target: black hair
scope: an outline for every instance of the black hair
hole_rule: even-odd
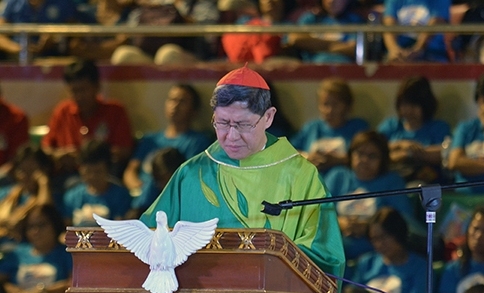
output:
[[[61,214],[54,204],[41,204],[33,206],[28,212],[26,216],[22,219],[21,226],[21,233],[23,240],[27,240],[26,234],[28,226],[28,219],[30,215],[37,211],[41,214],[46,217],[49,222],[52,226],[55,232],[57,239],[65,231],[65,227],[64,220]]]
[[[396,210],[390,207],[382,207],[373,215],[369,222],[369,227],[375,224],[379,224],[386,234],[394,238],[397,242],[401,244],[405,247],[407,247],[408,233],[408,227],[406,222],[402,215]]]
[[[214,111],[218,107],[226,107],[236,102],[242,102],[247,104],[247,107],[251,112],[262,116],[272,105],[271,100],[270,90],[258,88],[236,85],[228,84],[226,85],[221,85],[216,87],[210,101],[210,105]]]
[[[186,84],[180,83],[182,84],[177,84],[173,87],[179,88],[187,92],[188,92],[192,99],[192,103],[193,109],[198,110],[201,108],[201,98],[199,94],[194,87],[188,84]]]
[[[154,173],[156,168],[160,170],[163,169],[170,173],[174,173],[179,166],[187,159],[183,156],[178,149],[172,147],[169,147],[158,150],[153,157],[152,167]]]
[[[404,103],[421,106],[422,110],[423,120],[427,121],[433,118],[437,110],[438,102],[434,94],[433,94],[429,80],[423,76],[412,76],[405,79],[400,86],[397,94],[396,103],[396,107],[397,113],[399,107]]]
[[[69,83],[80,80],[87,79],[94,84],[99,84],[100,77],[98,68],[93,60],[79,60],[67,65],[64,69],[64,74],[63,78],[66,83]]]
[[[465,242],[460,249],[462,253],[460,259],[459,257],[460,265],[460,270],[461,276],[466,276],[470,268],[470,264],[472,257],[472,253],[468,245],[468,234],[471,221],[479,214],[483,216],[484,218],[484,206],[479,206],[474,209],[474,210],[470,218],[469,225],[466,230],[465,238],[466,240]]]
[[[12,172],[24,161],[31,158],[35,160],[39,165],[39,166],[47,175],[51,175],[54,169],[54,163],[51,157],[44,152],[40,146],[32,144],[27,143],[19,147],[13,159],[13,165]]]
[[[105,163],[109,168],[111,165],[111,151],[109,143],[105,141],[93,139],[87,141],[81,146],[79,158],[80,164],[90,164]]]

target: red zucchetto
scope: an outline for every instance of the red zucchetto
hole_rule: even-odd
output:
[[[269,90],[270,89],[263,77],[255,71],[248,68],[246,63],[243,67],[233,70],[228,73],[224,76],[218,81],[217,86],[222,85],[236,85],[245,86],[264,89]]]

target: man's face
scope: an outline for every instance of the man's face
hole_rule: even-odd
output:
[[[234,127],[230,127],[226,130],[218,129],[216,127],[216,133],[218,141],[229,157],[233,159],[244,159],[255,153],[261,151],[264,147],[267,139],[266,138],[265,130],[271,125],[276,110],[273,106],[267,110],[262,117],[260,115],[252,113],[247,107],[246,103],[240,102],[236,102],[226,107],[217,107],[214,112],[214,123],[228,123],[233,126],[237,124],[250,124],[254,127],[247,132],[241,133]]]
[[[349,105],[345,104],[343,100],[334,94],[324,91],[319,93],[318,100],[318,109],[323,120],[325,120],[331,127],[336,128],[342,126],[346,122],[347,116],[349,112]]]
[[[87,79],[83,79],[79,80],[73,81],[67,84],[67,86],[74,100],[78,106],[81,113],[85,115],[90,115],[95,110],[96,104],[96,99],[99,89],[98,85],[93,83]]]
[[[193,118],[195,111],[193,105],[193,97],[188,92],[183,89],[179,87],[173,87],[169,90],[167,99],[165,102],[165,114],[168,119],[176,124],[182,124],[189,123]]]

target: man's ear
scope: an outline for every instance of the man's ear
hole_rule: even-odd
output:
[[[264,114],[264,118],[263,119],[265,123],[265,129],[267,129],[272,125],[275,115],[277,111],[278,110],[274,107],[270,107],[269,110],[268,108]]]

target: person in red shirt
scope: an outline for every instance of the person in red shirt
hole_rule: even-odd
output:
[[[92,139],[104,140],[110,144],[113,162],[115,167],[113,171],[114,175],[122,174],[125,164],[130,156],[134,142],[128,116],[126,110],[119,102],[103,99],[100,93],[99,71],[95,63],[91,61],[79,60],[67,66],[64,72],[64,79],[72,98],[60,102],[54,109],[49,122],[49,132],[43,138],[41,143],[44,150],[53,156],[59,168],[63,171],[76,171],[78,150],[84,141]]]
[[[11,160],[20,146],[29,141],[29,121],[27,116],[24,111],[16,106],[6,102],[3,98],[0,90],[0,178],[5,178],[5,177],[12,166]]]

